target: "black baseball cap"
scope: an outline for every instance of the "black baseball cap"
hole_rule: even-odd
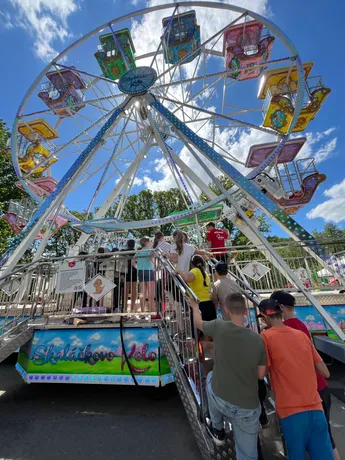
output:
[[[279,304],[277,300],[271,299],[263,299],[258,306],[260,312],[263,313],[268,316],[277,314],[277,313],[281,311],[281,307],[280,302]],[[261,318],[264,316],[260,314],[256,317]]]
[[[271,299],[275,300],[280,304],[284,306],[290,307],[294,307],[295,305],[295,297],[286,291],[280,290],[281,291],[277,291],[273,292],[269,299]]]
[[[222,275],[226,275],[228,272],[228,268],[227,264],[223,261],[220,261],[215,264],[215,269],[218,274]]]

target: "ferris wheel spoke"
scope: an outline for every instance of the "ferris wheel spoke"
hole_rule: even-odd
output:
[[[241,126],[245,126],[246,127],[255,129],[272,135],[277,136],[277,132],[251,123],[246,122],[221,114],[217,112],[211,112],[211,111],[187,104],[184,104],[185,106],[197,111],[208,114],[216,118],[220,118],[231,122],[234,122]],[[160,97],[163,99],[167,101],[168,102],[175,103],[175,101],[165,97]]]
[[[56,62],[51,63],[56,67],[59,67],[64,69],[68,69],[72,71],[73,72],[83,75],[85,75],[97,80],[97,81],[101,80],[104,81],[117,85],[117,82],[113,80],[107,78],[103,76],[96,75],[92,73],[84,71],[81,70],[76,67],[71,68],[73,67],[66,66]]]

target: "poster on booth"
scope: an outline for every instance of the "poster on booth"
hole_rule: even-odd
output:
[[[52,378],[62,374],[66,376],[71,374],[94,375],[130,375],[122,347],[119,329],[96,328],[92,329],[84,329],[36,330],[33,339],[20,349],[18,362],[28,374],[52,374]],[[157,376],[171,373],[166,357],[159,352],[158,328],[126,328],[123,333],[124,347],[134,375]]]
[[[77,292],[82,291],[84,287],[86,270],[85,262],[69,261],[61,264],[58,274],[56,290],[57,293],[62,294]]]
[[[249,263],[242,269],[242,273],[247,276],[256,281],[258,281],[270,271],[270,269],[262,264],[256,261],[253,261]]]
[[[102,298],[117,286],[111,281],[103,276],[98,274],[85,285],[84,290],[87,294],[95,300],[98,301]]]

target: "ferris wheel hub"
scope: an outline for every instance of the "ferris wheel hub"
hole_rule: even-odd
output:
[[[156,70],[150,67],[142,66],[130,70],[123,75],[120,79],[118,85],[119,90],[124,93],[130,95],[141,95],[146,93],[152,86],[155,82],[157,78]]]

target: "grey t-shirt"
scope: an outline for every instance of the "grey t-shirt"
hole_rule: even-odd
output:
[[[225,299],[228,294],[234,293],[238,293],[242,294],[241,290],[233,280],[227,277],[222,277],[213,284],[211,298],[215,306],[219,305],[222,315],[222,319],[226,321],[230,321],[225,311],[224,307],[225,303]]]
[[[258,389],[258,381],[257,366],[266,364],[266,354],[263,340],[260,335],[247,328],[234,325],[231,321],[216,320],[203,322],[203,330],[204,334],[212,337],[214,341],[214,366],[212,378],[212,388],[215,395],[228,402],[241,408],[248,409],[254,409],[259,406]]]

